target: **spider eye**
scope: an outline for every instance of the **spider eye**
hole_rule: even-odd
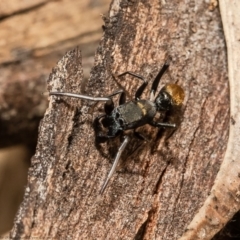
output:
[[[155,101],[158,111],[166,111],[171,109],[172,105],[171,97],[168,93],[164,91],[160,91],[160,92],[157,97]]]

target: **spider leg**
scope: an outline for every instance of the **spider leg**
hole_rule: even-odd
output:
[[[100,194],[103,194],[109,182],[109,181],[114,173],[119,162],[120,156],[121,158],[122,153],[126,147],[129,142],[130,139],[127,135],[126,137],[125,135],[124,140],[119,148],[114,160],[112,167],[100,191]]]
[[[139,100],[148,83],[143,77],[144,76],[139,75],[129,71],[127,71],[123,73],[117,76],[119,77],[123,76],[127,74],[128,74],[137,78],[143,81],[142,85],[138,88],[135,94],[135,100]]]
[[[77,98],[93,101],[111,101],[113,100],[109,97],[93,97],[85,95],[79,94],[70,93],[64,92],[50,92],[49,95],[54,95],[65,96]]]
[[[112,97],[95,97],[79,94],[70,93],[64,92],[50,92],[49,95],[65,96],[69,97],[78,98],[86,100],[94,101],[96,102],[103,101],[107,102],[105,104],[105,109],[106,107],[108,111],[108,107],[106,106],[109,106],[110,110],[114,108],[114,104],[111,98]],[[92,114],[93,109],[96,105],[97,103],[93,105],[90,111]],[[106,110],[105,111],[106,113]]]
[[[108,140],[113,138],[117,138],[115,137],[119,135],[110,135],[99,133],[96,135],[96,137],[100,143],[106,142]]]
[[[138,132],[134,129],[134,133],[133,131],[134,136],[140,140],[141,140],[141,143],[136,147],[135,147],[128,157],[132,157],[130,156],[132,155],[145,143],[143,142],[148,142],[149,144],[149,140],[142,134]]]
[[[101,119],[106,117],[107,115],[105,114],[103,114],[95,118],[93,122],[93,126],[95,133],[96,141],[101,143],[105,142],[109,139],[116,137],[117,136],[113,136],[101,133],[100,121]],[[107,126],[102,125],[105,127]]]
[[[162,77],[165,72],[168,68],[169,67],[169,63],[167,62],[166,61],[161,69],[153,82],[150,93],[150,99],[152,102],[155,95],[157,88]]]
[[[134,129],[134,133],[133,131],[135,137],[143,141],[149,142],[149,140],[142,134],[136,131],[136,129]]]
[[[119,105],[121,105],[125,103],[126,101],[126,93],[123,89],[122,91],[119,99]]]
[[[112,100],[112,97],[118,94],[120,94],[119,103],[119,105],[121,105],[125,103],[126,101],[126,95],[125,91],[121,89],[122,90],[119,90],[113,93],[112,94],[107,96],[110,100],[111,98],[111,101],[106,101],[105,105],[104,106],[105,111],[107,115],[111,113],[114,108],[114,104]]]
[[[99,124],[100,119],[104,118],[105,116],[106,118],[106,114],[103,114],[99,116],[94,119],[93,124],[94,130],[97,131],[99,130],[99,128],[100,122]]]
[[[160,127],[167,128],[165,127],[170,128],[176,128],[176,124],[169,123],[157,122],[153,122],[153,121],[149,123],[151,126],[158,127]]]
[[[119,90],[106,97],[93,97],[85,95],[79,94],[70,93],[64,92],[50,92],[49,95],[65,96],[70,97],[78,98],[88,100],[97,102],[101,101],[105,101],[106,102],[104,107],[105,109],[106,114],[112,113],[111,112],[114,108],[114,104],[112,100],[112,97],[118,94],[120,94],[119,104],[121,105],[121,104],[125,103],[126,99],[126,94],[124,90]],[[95,107],[95,106],[96,105],[92,106]]]

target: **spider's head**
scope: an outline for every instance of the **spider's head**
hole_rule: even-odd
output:
[[[176,107],[181,106],[184,100],[184,97],[185,95],[183,90],[179,85],[175,84],[167,84],[161,89],[155,100],[155,103],[158,111],[166,111],[170,110],[174,107]]]

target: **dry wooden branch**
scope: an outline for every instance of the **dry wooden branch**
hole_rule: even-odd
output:
[[[239,140],[240,132],[239,133],[240,115],[239,111],[240,103],[240,92],[239,77],[240,73],[239,66],[239,58],[240,50],[239,36],[240,32],[238,27],[240,23],[239,11],[240,7],[240,2],[236,0],[230,2],[223,0],[219,0],[220,6],[228,52],[228,73],[230,85],[231,107],[231,123],[227,150],[223,162],[215,180],[215,182],[210,194],[204,203],[203,207],[199,211],[199,212],[188,227],[188,230],[180,240],[193,240],[202,239],[207,240],[212,238],[228,221],[232,219],[234,215],[240,210],[240,164],[239,160],[240,152]]]
[[[119,141],[111,141],[97,149],[91,120],[99,114],[102,105],[96,106],[93,116],[87,112],[93,103],[74,99],[50,97],[49,107],[41,124],[37,151],[32,161],[32,166],[29,173],[29,181],[25,194],[25,198],[20,209],[11,234],[13,238],[29,238],[33,237],[44,238],[97,239],[158,239],[171,240],[179,238],[208,195],[218,171],[225,152],[228,136],[229,114],[229,102],[225,45],[218,8],[209,7],[204,1],[193,2],[177,1],[166,2],[154,0],[148,3],[141,1],[121,2],[116,0],[111,3],[109,18],[105,19],[104,36],[96,53],[95,64],[85,93],[92,96],[106,96],[119,87],[126,88],[131,99],[139,83],[132,77],[114,80],[111,74],[118,74],[128,70],[141,74],[151,82],[167,57],[171,57],[171,66],[161,83],[176,82],[184,88],[186,93],[183,121],[177,131],[168,139],[160,138],[162,132],[147,126],[140,130],[152,141],[145,144],[128,158],[135,145],[134,140],[123,156],[124,165],[115,175],[103,196],[99,196],[100,189],[111,166],[111,160],[119,145]],[[75,50],[65,55],[54,70],[49,80],[49,91],[65,91],[79,93],[82,76],[79,51]]]

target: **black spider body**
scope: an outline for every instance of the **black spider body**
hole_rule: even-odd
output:
[[[144,125],[149,124],[155,127],[169,127],[173,128],[177,127],[174,123],[158,122],[153,121],[155,116],[158,112],[166,112],[173,109],[175,107],[180,107],[184,99],[184,92],[182,88],[176,84],[167,84],[160,90],[154,101],[150,100],[140,99],[141,96],[146,87],[148,82],[141,76],[131,72],[126,72],[118,76],[120,77],[127,74],[131,75],[143,81],[141,85],[136,91],[134,100],[126,102],[126,93],[122,90],[116,92],[106,97],[93,97],[79,94],[55,92],[51,92],[50,95],[59,95],[79,98],[92,101],[105,101],[105,114],[98,117],[94,120],[95,125],[97,130],[96,137],[104,141],[119,136],[123,136],[124,139],[117,153],[112,167],[101,189],[102,194],[108,183],[116,168],[122,153],[129,142],[130,138],[128,135],[124,134],[124,131],[132,129],[137,137],[142,139],[144,138],[135,132],[136,128]],[[154,96],[162,76],[169,66],[169,65],[165,63],[153,82],[150,95]],[[119,101],[119,105],[115,108],[112,97],[118,94],[120,95]],[[101,123],[105,129],[106,127],[107,132],[99,131]]]
[[[155,116],[157,111],[156,106],[154,103],[148,100],[138,100],[136,101],[131,101],[117,107],[113,109],[112,113],[106,116],[102,122],[104,127],[108,128],[109,129],[108,134],[108,136],[112,136],[114,137],[116,136],[125,130],[134,129],[138,127],[142,126],[153,120],[154,116]]]

